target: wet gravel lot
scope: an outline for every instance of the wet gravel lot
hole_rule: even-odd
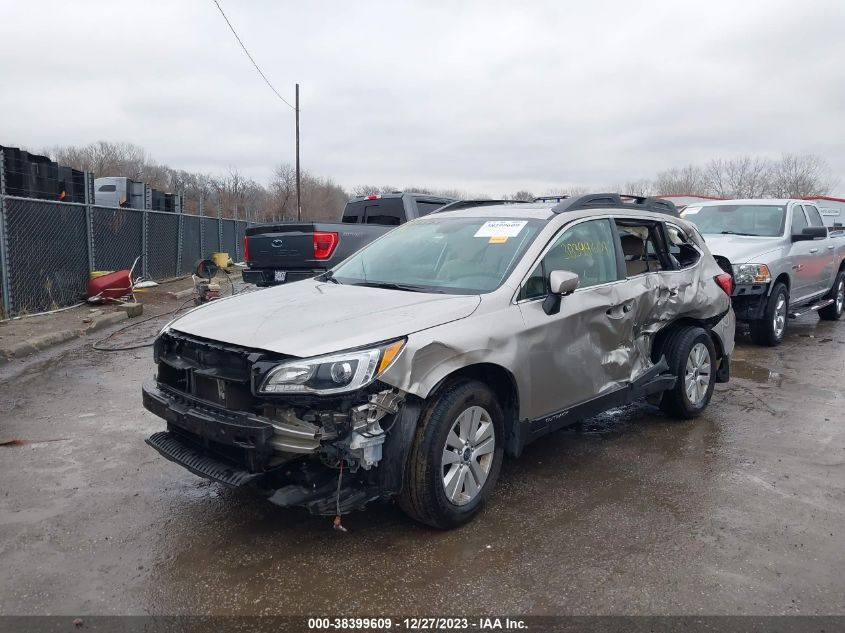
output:
[[[79,341],[30,361],[0,367],[0,441],[21,437],[31,443],[0,448],[0,614],[845,614],[845,322],[827,324],[810,315],[792,323],[783,346],[760,349],[741,337],[735,356],[733,381],[718,386],[709,410],[698,421],[674,422],[647,405],[615,410],[531,446],[520,460],[506,462],[493,502],[475,522],[454,532],[438,532],[413,523],[391,505],[346,517],[347,535],[332,531],[330,519],[275,507],[261,499],[201,480],[159,456],[142,441],[164,424],[141,407],[140,384],[154,373],[149,349],[111,354],[91,351],[89,341]]]

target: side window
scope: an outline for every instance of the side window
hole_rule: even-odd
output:
[[[99,187],[98,191],[101,192],[115,192],[116,190],[116,185],[112,184],[104,184]]]
[[[824,223],[818,210],[815,206],[808,205],[804,205],[810,222],[810,226],[824,226]]]
[[[674,258],[677,268],[683,269],[692,266],[700,260],[700,253],[692,244],[683,230],[679,227],[673,224],[666,224],[666,232],[670,256]]]
[[[529,277],[520,292],[520,300],[545,296],[548,291],[548,278],[551,272],[557,270],[564,270],[576,273],[579,277],[579,289],[618,280],[616,253],[613,234],[610,221],[602,219],[586,221],[564,230],[562,234],[555,239],[551,247]]]
[[[418,214],[419,216],[423,216],[428,214],[444,206],[445,202],[428,200],[417,200],[416,203]]]
[[[647,223],[639,224],[634,221],[617,221],[616,228],[618,232],[625,260],[625,267],[627,277],[668,269],[673,269],[674,267],[657,237],[658,223]]]
[[[792,234],[799,234],[804,228],[808,226],[808,223],[801,205],[794,205],[793,210],[792,224],[791,227]]]

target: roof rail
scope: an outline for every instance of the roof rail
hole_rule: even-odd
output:
[[[576,197],[566,197],[558,204],[551,209],[555,213],[560,213],[579,210],[599,208],[612,208],[650,211],[679,217],[679,213],[674,203],[668,200],[657,198],[611,193],[584,194]]]
[[[494,205],[517,204],[526,203],[527,201],[516,200],[490,199],[471,199],[469,200],[460,200],[449,203],[431,212],[431,214],[443,212],[489,205]]]

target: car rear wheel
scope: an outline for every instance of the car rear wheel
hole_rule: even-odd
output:
[[[455,384],[447,388],[426,408],[412,445],[406,468],[406,479],[399,497],[399,505],[407,514],[416,520],[440,529],[452,528],[469,521],[483,508],[497,481],[503,457],[504,431],[504,417],[496,396],[485,384],[477,381],[469,381]]]
[[[716,359],[715,348],[710,335],[705,329],[698,327],[683,327],[672,333],[667,340],[664,349],[664,355],[671,370],[677,378],[674,388],[664,392],[661,402],[661,409],[672,416],[687,419],[697,417],[707,406],[714,390],[716,373]]]
[[[818,311],[819,317],[824,320],[839,320],[845,310],[845,272],[840,271],[837,276],[834,283],[831,294],[829,298],[833,300],[832,304],[823,308]]]
[[[774,346],[781,344],[785,334],[788,318],[789,293],[784,283],[778,282],[774,287],[768,299],[763,318],[749,323],[751,337],[753,342],[759,345]]]

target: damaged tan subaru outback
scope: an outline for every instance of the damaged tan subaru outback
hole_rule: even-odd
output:
[[[157,376],[142,388],[145,407],[167,421],[167,430],[153,435],[146,442],[166,457],[200,476],[231,486],[255,488],[279,506],[303,506],[314,514],[339,516],[377,500],[394,499],[412,518],[438,528],[451,528],[474,518],[493,492],[504,456],[518,457],[528,443],[566,425],[643,397],[676,418],[694,418],[708,406],[716,382],[728,381],[735,323],[730,300],[732,280],[715,262],[699,233],[664,200],[593,194],[579,197],[510,204],[459,202],[396,228],[316,278],[214,301],[172,321],[161,331],[154,346]]]

